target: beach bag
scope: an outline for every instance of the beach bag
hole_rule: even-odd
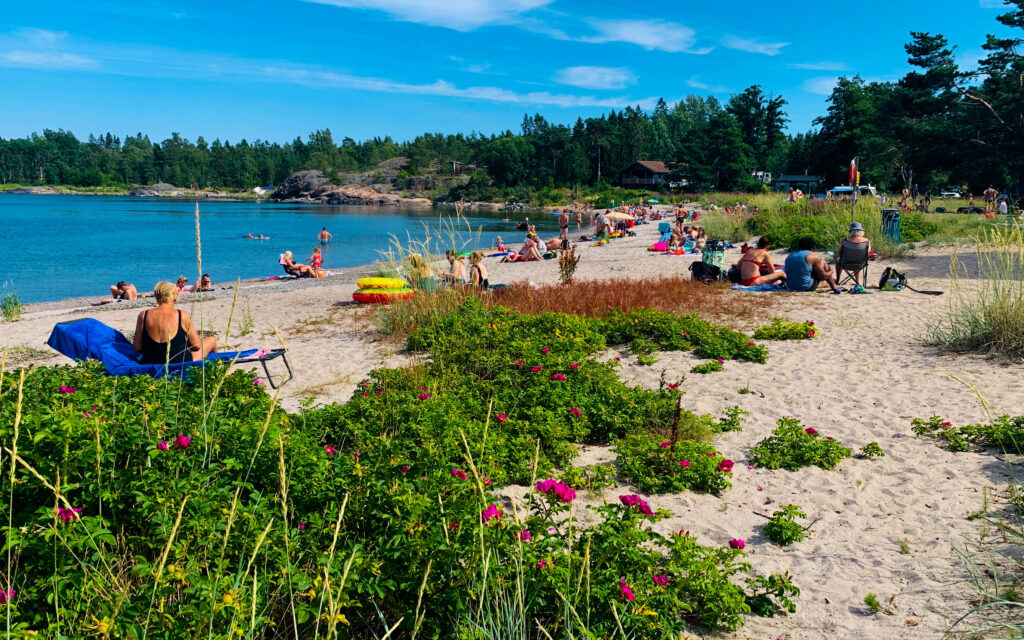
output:
[[[731,283],[738,284],[741,282],[741,271],[739,267],[733,266],[728,270],[727,275],[728,279]]]
[[[721,268],[715,265],[701,261],[691,263],[689,268],[691,272],[691,277],[693,280],[700,281],[707,284],[724,280],[724,273]]]
[[[724,267],[725,242],[718,239],[710,239],[704,244],[702,262],[707,264],[716,266],[720,269]]]
[[[935,296],[944,294],[942,291],[935,291],[917,290],[908,285],[906,276],[892,267],[887,267],[883,273],[879,283],[879,289],[885,291],[901,291],[905,289],[926,295],[931,295]]]

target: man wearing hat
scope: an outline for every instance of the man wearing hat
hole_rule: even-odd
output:
[[[864,230],[862,224],[858,222],[854,222],[850,224],[848,242],[857,244],[864,243],[868,243],[867,252],[870,256],[871,250],[871,246],[870,242],[864,235]],[[864,292],[861,272],[859,270],[854,276],[855,286],[853,292]],[[842,242],[836,254],[837,263],[842,255]]]

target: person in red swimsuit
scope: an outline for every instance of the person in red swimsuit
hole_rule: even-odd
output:
[[[786,279],[785,271],[776,271],[775,266],[768,251],[770,244],[766,237],[761,237],[758,241],[756,248],[746,251],[736,265],[740,270],[741,284],[745,286],[753,286],[780,283]]]

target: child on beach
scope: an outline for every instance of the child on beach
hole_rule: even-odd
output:
[[[315,247],[312,254],[309,259],[309,265],[315,277],[321,277],[322,255],[320,247]]]
[[[500,235],[496,237],[496,247],[498,252],[503,252],[506,250],[505,249],[502,237]]]

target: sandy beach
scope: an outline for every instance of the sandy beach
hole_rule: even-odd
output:
[[[770,343],[767,365],[728,361],[723,372],[703,376],[687,373],[698,360],[691,354],[659,352],[655,366],[642,367],[627,350],[606,355],[622,357],[622,377],[630,384],[656,388],[663,370],[667,379],[684,379],[684,407],[716,414],[735,404],[750,412],[742,431],[723,434],[714,444],[736,463],[732,488],[720,497],[690,493],[653,496],[650,504],[673,511],[674,517],[657,525],[666,531],[686,529],[706,544],[719,545],[731,538],[744,538],[756,568],[763,573],[788,571],[801,589],[796,614],[769,619],[748,617],[744,628],[725,637],[760,640],[937,638],[972,605],[972,592],[954,549],[974,544],[984,523],[966,518],[981,507],[983,487],[992,487],[991,508],[997,509],[1011,475],[1020,475],[1019,462],[993,453],[951,453],[911,433],[910,419],[940,415],[958,425],[986,420],[986,412],[975,393],[953,377],[977,384],[993,415],[1024,413],[1024,381],[1019,364],[995,358],[951,355],[922,343],[928,325],[948,303],[948,297],[872,290],[871,295],[731,293],[776,298],[773,310],[737,328],[751,330],[777,314],[794,320],[813,320],[821,333],[814,340]],[[346,401],[358,381],[375,367],[405,365],[413,359],[373,329],[373,312],[350,301],[361,269],[352,269],[330,279],[245,284],[241,288],[228,342],[238,348],[276,346],[279,334],[288,348],[296,379],[281,390],[280,401],[292,411],[307,397],[323,403]],[[834,472],[812,468],[794,472],[747,468],[748,449],[771,432],[777,420],[790,415],[855,449],[876,440],[887,455],[881,458],[844,460]],[[637,226],[637,235],[600,248],[581,243],[578,279],[686,274],[693,257],[671,257],[645,251],[656,235],[656,225]],[[24,345],[42,349],[55,322],[92,316],[122,331],[133,331],[140,305],[88,306],[97,299],[26,305],[20,321],[0,324],[0,347]],[[907,273],[915,287],[949,291],[949,250],[929,248],[904,261],[872,263],[870,283],[890,264]],[[800,505],[814,523],[808,539],[783,550],[761,534],[764,517],[785,502]],[[209,300],[182,302],[198,324],[216,331],[222,340],[232,305],[233,287],[222,285]],[[558,281],[558,261],[503,265],[494,257],[486,261],[492,283]],[[579,464],[613,460],[614,455],[604,447],[582,448]],[[892,613],[872,615],[862,600],[871,591]],[[612,501],[625,490],[621,486],[580,502]],[[56,354],[31,360],[33,364],[68,364],[68,359]],[[251,333],[240,335],[239,328],[246,313],[254,319]],[[506,488],[504,494],[521,497],[526,488]],[[725,262],[738,260],[739,250],[730,249]],[[899,552],[900,539],[906,539],[910,553]]]

